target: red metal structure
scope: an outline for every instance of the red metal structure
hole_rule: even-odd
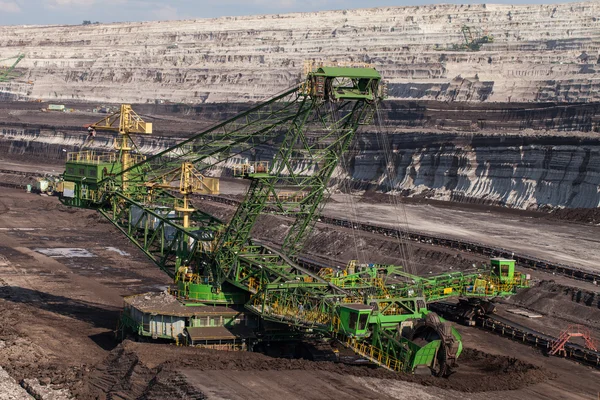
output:
[[[586,348],[594,351],[598,351],[597,345],[591,335],[590,330],[580,325],[571,325],[564,331],[560,335],[557,340],[552,343],[549,354],[552,355],[556,355],[557,353],[566,354],[565,345],[571,338],[576,337],[581,337],[584,339]]]

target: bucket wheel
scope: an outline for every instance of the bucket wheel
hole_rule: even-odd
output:
[[[456,365],[456,361],[459,343],[452,333],[452,325],[448,322],[442,322],[437,314],[430,312],[422,319],[418,320],[408,334],[407,338],[417,345],[423,346],[435,340],[440,340],[441,343],[433,363],[430,367],[431,371],[434,376],[443,377],[451,374],[451,368]]]

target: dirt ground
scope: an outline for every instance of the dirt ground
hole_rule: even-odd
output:
[[[594,338],[600,345],[600,291],[587,290],[576,287],[572,284],[568,286],[551,280],[534,281],[529,289],[524,289],[509,299],[500,300],[499,314],[519,323],[549,335],[556,337],[571,325],[577,324],[587,327]],[[543,316],[542,318],[532,318],[516,315],[507,311],[516,307],[537,313]],[[584,344],[583,340],[573,339],[577,343]]]
[[[462,369],[447,379],[442,380],[433,378],[397,374],[380,369],[349,366],[327,362],[317,363],[305,360],[275,359],[256,353],[233,353],[159,345],[134,343],[126,341],[113,350],[107,359],[90,373],[83,381],[80,389],[83,393],[101,397],[106,391],[116,393],[126,388],[130,391],[127,395],[135,398],[145,394],[168,397],[174,394],[173,383],[183,375],[187,378],[187,384],[179,385],[178,389],[189,395],[197,395],[198,385],[216,397],[231,398],[231,382],[240,389],[235,398],[281,398],[277,395],[293,396],[291,398],[348,398],[352,399],[369,398],[387,398],[379,391],[351,384],[355,378],[381,379],[400,388],[411,383],[416,393],[448,393],[451,398],[456,398],[459,393],[477,393],[486,390],[514,390],[548,380],[549,371],[509,357],[496,357],[470,348],[465,351]],[[121,378],[115,371],[133,369],[135,373]],[[218,386],[204,378],[207,373],[223,384]],[[258,388],[252,384],[257,380],[263,380],[265,384]],[[280,376],[282,380],[272,380],[267,384],[270,375]],[[164,384],[149,386],[152,379]],[[219,377],[219,370],[227,376]],[[312,385],[307,387],[306,383],[311,381]]]
[[[429,245],[424,243],[404,242],[374,234],[321,224],[317,224],[314,233],[307,242],[304,251],[309,257],[322,260],[334,265],[340,265],[339,261],[348,261],[353,258],[376,263],[385,263],[401,265],[410,272],[419,275],[438,274],[448,271],[473,271],[473,264],[480,266],[490,261],[484,256]],[[593,336],[600,340],[600,288],[591,284],[538,271],[522,270],[532,276],[531,288],[522,290],[511,298],[499,300],[498,312],[516,322],[555,337],[572,324],[580,324],[590,328]],[[277,246],[282,244],[290,219],[269,215],[262,215],[259,219],[252,233],[254,237]],[[233,213],[233,208],[219,203],[207,203],[201,205],[202,209],[227,221]],[[534,319],[521,316],[505,311],[516,308],[523,309],[542,314],[544,318]],[[407,254],[411,259],[408,268],[405,260]]]
[[[580,222],[593,218],[597,211],[557,211],[556,219],[552,214],[480,205],[451,203],[421,199],[408,199],[397,196],[365,194],[347,194],[336,192],[331,197],[321,213],[327,216],[422,232],[501,247],[531,256],[580,268],[598,271],[600,267],[600,225]],[[228,180],[222,185],[222,194],[226,196],[236,196],[245,192],[247,186],[245,182],[238,180]]]
[[[505,248],[536,257],[592,270],[598,270],[600,257],[600,226],[595,226],[567,223],[521,215],[512,215],[508,213],[459,209],[429,205],[404,204],[404,207],[398,207],[394,204],[374,204],[348,199],[349,195],[337,194],[332,197],[337,202],[329,202],[325,208],[325,215],[349,218],[347,204],[351,203],[359,220],[367,220],[383,226],[398,226],[439,235],[448,236]]]
[[[24,193],[20,190],[0,188],[0,365],[17,383],[26,378],[34,378],[51,388],[68,388],[75,397],[83,399],[133,398],[230,399],[262,398],[317,399],[438,399],[592,399],[600,388],[600,372],[563,359],[546,357],[535,350],[474,328],[460,327],[466,347],[457,372],[446,380],[393,374],[383,370],[301,360],[274,359],[257,353],[231,353],[144,343],[125,342],[119,345],[111,337],[122,305],[122,296],[150,290],[159,290],[169,283],[166,277],[109,224],[93,212],[62,207],[56,198]],[[440,264],[467,268],[473,258],[459,258],[431,249],[429,255],[423,250],[417,260],[441,259]],[[317,233],[318,243],[335,239],[340,244],[349,233],[325,231]],[[391,259],[398,244],[381,244],[380,252]],[[573,302],[563,291],[557,291],[556,304]],[[363,239],[369,252],[375,252],[376,238]],[[352,258],[341,247],[331,257]]]
[[[458,270],[465,271],[474,269],[473,264],[479,266],[488,259],[478,255],[457,252],[452,250],[420,243],[406,242],[395,239],[385,239],[381,235],[365,232],[358,232],[348,228],[333,227],[325,224],[318,224],[304,247],[303,252],[311,258],[323,261],[331,265],[343,266],[351,260],[358,260],[364,262],[402,265],[408,272],[419,274],[439,273],[450,270]],[[291,219],[271,215],[261,215],[252,231],[253,237],[280,247],[289,226]],[[225,221],[229,220],[234,211],[234,207],[212,202],[205,202],[197,207]],[[405,261],[408,256],[409,264]]]

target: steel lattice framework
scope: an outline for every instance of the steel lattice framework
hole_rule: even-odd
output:
[[[280,257],[271,263],[274,271],[281,275],[285,269],[288,274],[298,269],[293,260],[301,249],[315,222],[315,218],[327,195],[328,182],[341,156],[347,149],[360,125],[373,122],[378,93],[378,75],[370,78],[362,96],[351,95],[327,99],[327,92],[317,93],[301,86],[294,87],[251,109],[212,127],[168,149],[110,175],[98,183],[105,190],[95,206],[125,233],[169,275],[174,276],[184,260],[197,273],[207,275],[217,291],[226,280],[237,286],[244,286],[241,275],[252,276],[253,255],[265,253],[261,246],[252,246],[249,233],[261,212],[268,205],[280,213],[295,216],[295,220],[284,241],[283,249],[286,259]],[[216,219],[199,211],[194,212],[191,218],[194,229],[183,229],[178,223],[178,217],[166,218],[157,209],[173,202],[175,197],[169,190],[156,190],[150,200],[144,184],[185,162],[193,164],[199,172],[226,162],[238,154],[268,143],[277,147],[265,173],[248,174],[251,183],[245,199],[238,208],[230,223],[226,226]],[[294,201],[282,200],[278,193],[282,187],[302,194],[302,199]],[[127,174],[127,182],[138,182],[138,189],[125,191],[119,189],[119,178]],[[147,225],[148,220],[156,220],[156,227]],[[131,209],[135,209],[137,218],[131,218]],[[166,230],[173,231],[171,235],[165,234]]]
[[[238,305],[266,320],[285,323],[299,329],[315,330],[337,338],[360,354],[389,369],[411,371],[418,365],[435,366],[439,374],[445,374],[460,352],[460,335],[426,308],[426,302],[457,296],[490,297],[513,292],[523,281],[490,276],[451,274],[425,279],[402,273],[399,267],[371,265],[339,271],[312,271],[299,265],[297,259],[327,197],[330,179],[360,126],[372,123],[384,91],[379,73],[371,68],[322,68],[310,72],[303,83],[167,149],[148,157],[138,154],[131,134],[151,132],[152,127],[126,106],[93,126],[118,132],[119,163],[114,155],[78,154],[69,156],[61,201],[69,205],[97,209],[176,282],[175,293],[181,301]],[[215,190],[218,186],[207,177],[213,168],[229,166],[250,182],[248,191],[228,224],[192,206],[193,193]],[[252,239],[251,232],[259,215],[265,211],[292,217],[293,221],[280,250]],[[421,347],[405,336],[400,324],[409,319],[419,321],[410,335],[425,334],[418,329],[432,330],[439,339]],[[236,169],[235,158],[260,148],[273,150],[255,164]],[[69,170],[81,167],[86,177]],[[91,175],[99,177],[96,181],[86,180]],[[436,361],[440,353],[444,360]],[[123,320],[131,323],[131,316]]]

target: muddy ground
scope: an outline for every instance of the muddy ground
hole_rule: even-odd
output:
[[[510,249],[518,253],[597,272],[600,268],[600,225],[557,219],[545,212],[510,209],[495,206],[435,201],[424,199],[412,199],[380,194],[364,193],[355,193],[351,195],[335,190],[322,211],[323,215],[387,227],[398,228]],[[247,183],[241,180],[222,179],[221,190],[222,195],[240,200],[242,195],[247,189]],[[572,218],[585,219],[589,212],[580,210],[571,212]]]
[[[75,397],[83,399],[134,398],[153,399],[176,398],[244,399],[249,398],[281,399],[398,399],[402,398],[425,399],[439,398],[458,399],[585,399],[593,397],[600,388],[600,374],[596,371],[564,359],[546,357],[538,351],[473,328],[459,327],[467,349],[456,373],[447,379],[438,379],[395,375],[382,370],[300,360],[275,359],[256,353],[230,353],[134,342],[116,343],[111,336],[125,295],[163,288],[169,282],[166,277],[109,224],[93,212],[62,207],[56,198],[27,194],[20,190],[0,188],[0,366],[18,382],[26,378],[39,379],[47,388],[68,388]],[[415,266],[424,263],[463,269],[480,258],[424,247],[415,249]],[[316,249],[330,242],[336,243],[329,256],[343,260],[353,258],[353,246],[343,245],[351,233],[319,227],[316,237],[308,244]],[[380,238],[365,237],[362,243],[371,254],[383,254],[380,262],[398,260],[398,242],[383,243]],[[256,228],[274,240],[285,221],[261,221]],[[552,290],[546,297],[555,302],[553,317],[561,314],[560,306],[574,302],[560,290],[552,298]]]

